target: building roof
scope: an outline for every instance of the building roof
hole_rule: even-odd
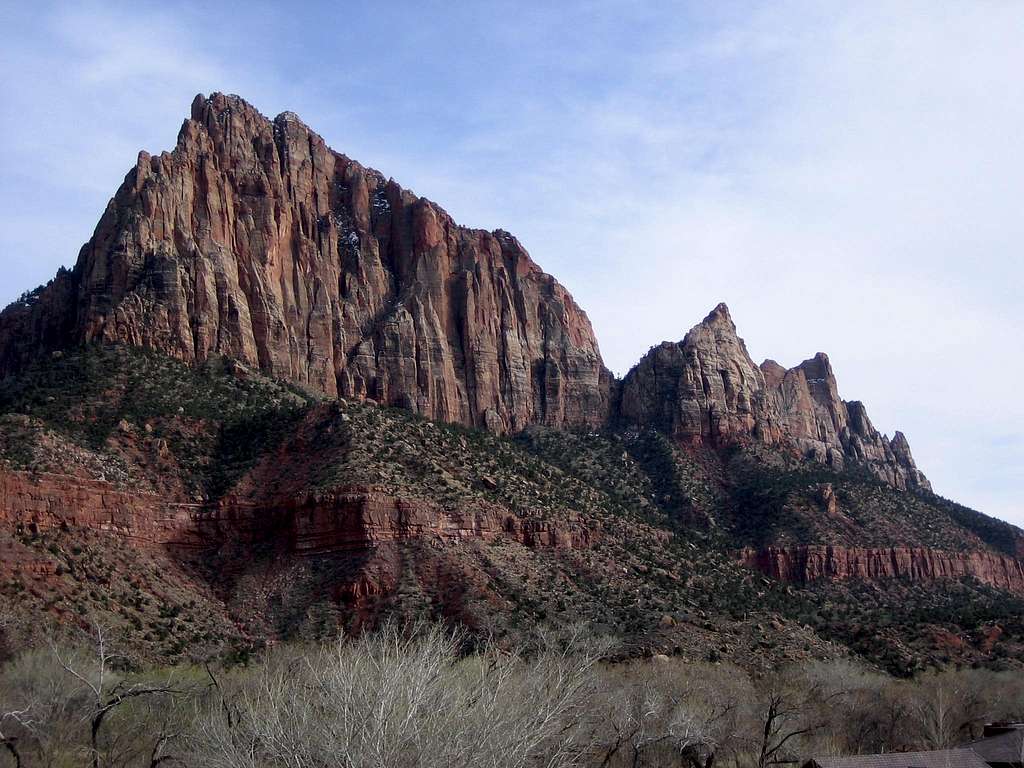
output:
[[[821,768],[989,768],[988,764],[978,753],[968,748],[917,752],[897,752],[878,755],[870,755],[812,758],[811,762]]]
[[[977,753],[986,762],[992,764],[1020,763],[1024,762],[1024,726],[1014,728],[1008,728],[1005,732],[983,738],[963,746]]]

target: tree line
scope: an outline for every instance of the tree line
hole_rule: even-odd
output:
[[[763,768],[800,762],[809,756],[946,748],[978,736],[985,721],[1024,718],[1024,679],[1018,673],[971,670],[934,671],[912,680],[897,680],[850,662],[815,662],[754,676],[726,663],[697,663],[664,657],[621,663],[604,662],[605,648],[580,631],[558,637],[542,637],[519,653],[476,643],[460,631],[435,625],[383,630],[322,645],[280,645],[247,663],[229,666],[206,659],[172,668],[140,668],[119,651],[116,633],[95,622],[82,642],[22,652],[0,668],[0,764],[20,768],[88,765],[94,768],[205,766],[216,768],[496,768],[586,766],[601,767]]]

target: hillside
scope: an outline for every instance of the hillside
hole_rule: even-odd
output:
[[[197,369],[158,354],[124,347],[91,346],[55,355],[0,385],[0,491],[5,513],[2,597],[8,649],[30,642],[53,620],[102,613],[115,618],[149,656],[180,657],[217,647],[243,653],[275,639],[320,637],[377,625],[388,617],[442,616],[510,644],[538,623],[563,627],[580,622],[615,637],[619,654],[667,653],[691,659],[730,659],[752,669],[783,660],[841,657],[851,652],[897,671],[943,662],[1014,664],[1024,653],[1024,598],[978,578],[941,579],[930,574],[840,580],[800,578],[786,585],[742,565],[744,548],[844,542],[853,520],[877,538],[849,540],[859,546],[905,547],[952,553],[968,549],[996,557],[1020,539],[1016,529],[926,494],[896,491],[869,473],[840,472],[764,449],[681,447],[654,430],[570,432],[537,426],[514,438],[424,420],[403,410],[322,398],[217,357]],[[847,521],[829,513],[821,488],[830,487]]]
[[[617,655],[670,654],[701,660],[726,658],[753,670],[783,661],[855,655],[903,674],[935,663],[1018,665],[1023,654],[1024,531],[937,496],[900,431],[889,438],[874,427],[862,402],[843,399],[829,357],[820,352],[792,368],[751,359],[726,304],[719,304],[681,338],[656,344],[620,381],[605,368],[590,321],[565,288],[535,264],[514,235],[459,226],[440,206],[332,149],[292,112],[269,119],[237,95],[197,95],[171,152],[140,154],[72,267],[0,312],[0,525],[4,645],[10,651],[41,640],[61,621],[81,622],[96,612],[117,618],[147,655],[172,659],[210,649],[243,653],[280,640],[358,631],[392,618],[441,617],[513,646],[536,624],[584,626],[615,637]]]

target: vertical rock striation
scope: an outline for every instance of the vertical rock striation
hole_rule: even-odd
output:
[[[934,582],[940,580],[955,580],[967,577],[1015,594],[1024,594],[1024,563],[1020,560],[1000,553],[985,551],[951,552],[921,547],[898,546],[879,548],[848,547],[827,545],[770,546],[761,550],[745,549],[738,554],[742,563],[780,581],[803,584],[821,580],[842,580],[879,581],[889,579],[900,579],[913,582]]]
[[[36,350],[71,342],[98,340],[150,347],[190,363],[221,353],[328,395],[370,398],[438,419],[506,432],[538,422],[555,426],[600,425],[607,419],[609,379],[588,319],[563,286],[539,269],[513,235],[460,228],[440,207],[334,151],[291,112],[270,121],[238,96],[197,96],[173,151],[151,156],[144,151],[107,208],[72,272],[63,274],[37,297],[9,308],[0,319],[0,373],[14,369]]]

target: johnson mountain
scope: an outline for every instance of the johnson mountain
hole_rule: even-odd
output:
[[[0,607],[9,619],[0,638],[9,650],[38,641],[50,623],[102,615],[126,629],[143,653],[175,657],[202,648],[249,649],[268,640],[356,629],[394,617],[441,617],[513,642],[539,622],[558,628],[581,622],[616,637],[618,651],[733,658],[749,666],[851,653],[900,671],[949,662],[1016,664],[1024,657],[1024,531],[936,496],[899,431],[890,439],[874,428],[862,403],[842,401],[828,357],[820,353],[793,368],[751,360],[724,303],[677,341],[658,344],[620,381],[605,368],[590,321],[563,286],[537,266],[513,235],[460,227],[439,206],[333,150],[291,112],[269,120],[236,95],[197,96],[172,152],[140,154],[73,266],[0,313]]]

